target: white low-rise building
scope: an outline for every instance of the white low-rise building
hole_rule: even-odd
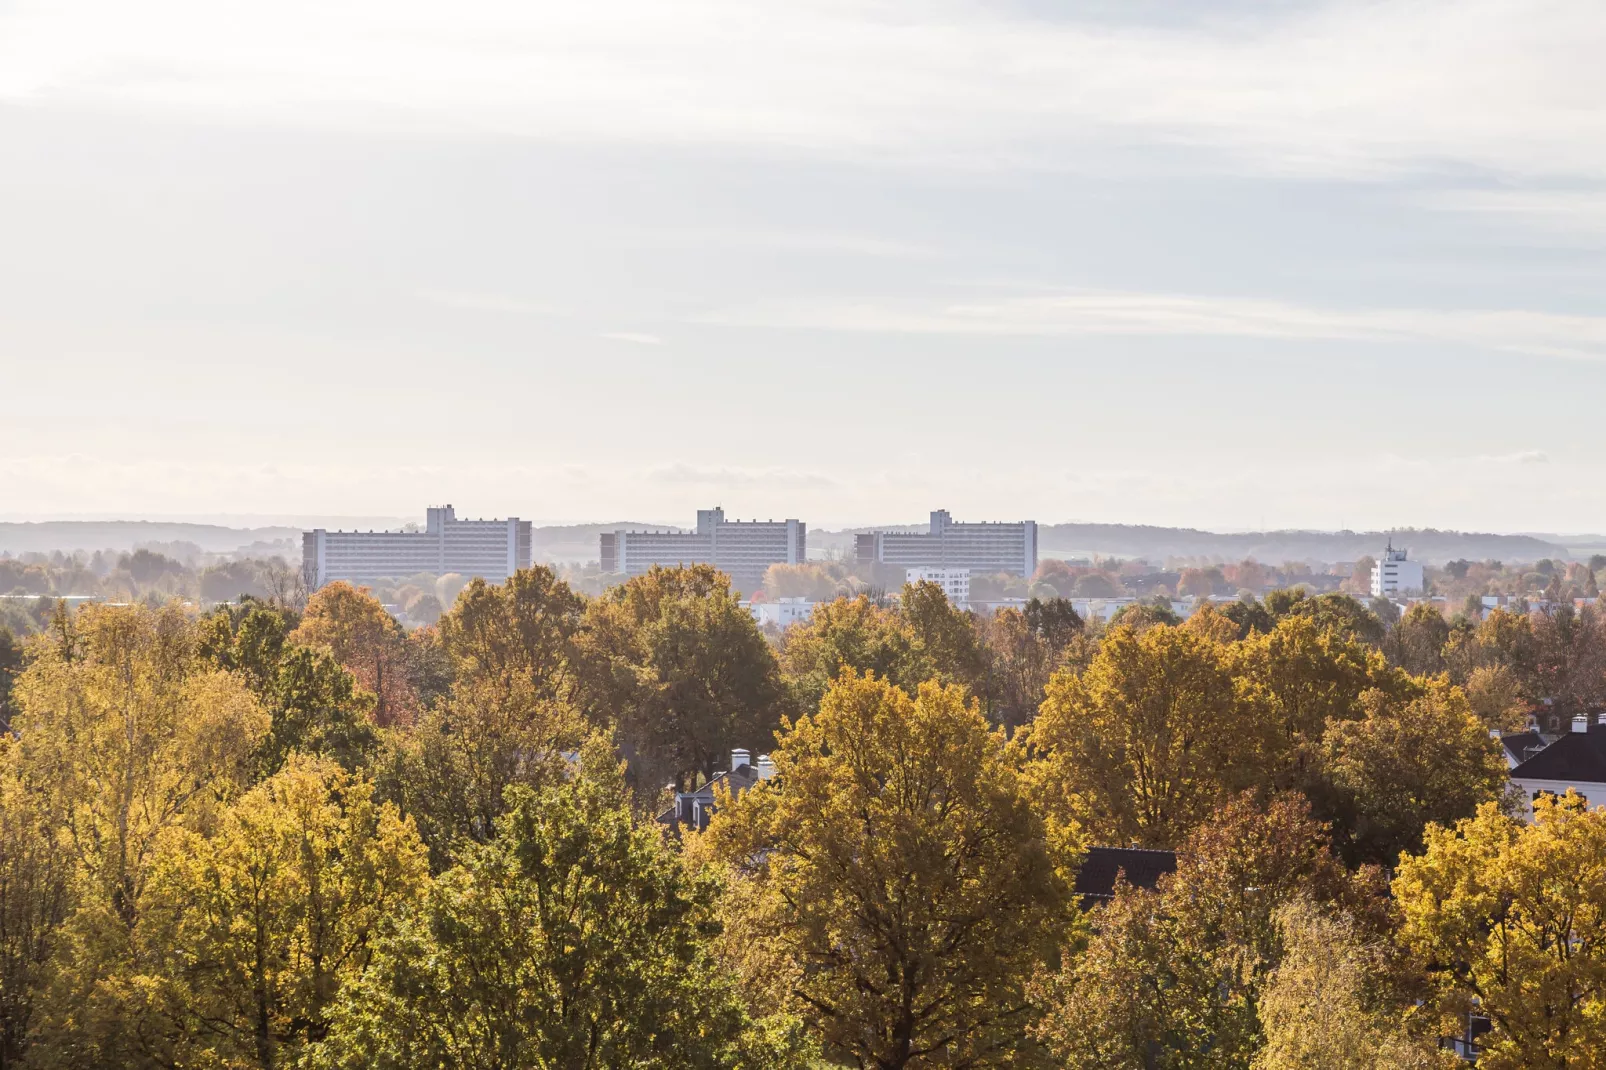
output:
[[[794,623],[810,621],[815,608],[818,603],[801,597],[786,597],[773,602],[746,602],[742,603],[749,611],[760,627],[771,625],[784,629]]]
[[[1409,561],[1406,549],[1393,549],[1391,541],[1373,568],[1371,591],[1373,597],[1392,598],[1411,592],[1420,593],[1425,587],[1423,566],[1418,562]]]
[[[945,568],[915,567],[906,569],[906,583],[913,584],[923,582],[933,583],[941,587],[950,601],[957,606],[964,607],[969,603],[971,570],[967,568]]]

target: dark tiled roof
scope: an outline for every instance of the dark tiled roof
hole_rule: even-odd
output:
[[[711,814],[716,790],[719,785],[724,785],[735,795],[750,788],[761,779],[758,773],[752,766],[744,764],[734,770],[718,773],[694,791],[677,794],[675,802],[671,807],[657,815],[658,823],[678,828],[680,824],[691,820],[691,800],[700,800],[704,809],[703,821],[706,825],[707,815]]]
[[[1515,764],[1519,764],[1531,757],[1546,746],[1543,738],[1537,730],[1526,731],[1503,734],[1500,741],[1509,761]]]
[[[1606,727],[1592,724],[1589,732],[1570,732],[1559,737],[1547,747],[1511,770],[1511,779],[1547,780],[1606,784]]]
[[[1123,873],[1127,882],[1136,887],[1153,890],[1161,876],[1175,871],[1178,862],[1174,851],[1130,848],[1089,847],[1078,871],[1074,889],[1084,906],[1113,898],[1118,873]]]

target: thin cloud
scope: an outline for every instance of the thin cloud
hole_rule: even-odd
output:
[[[859,257],[874,259],[909,260],[930,259],[943,254],[936,246],[859,233],[822,231],[818,232],[751,227],[733,228],[722,229],[657,229],[645,232],[639,238],[644,241],[656,240],[673,245],[693,244],[703,246],[755,249],[792,254]]]
[[[427,290],[419,292],[418,296],[427,302],[457,309],[528,314],[547,316],[559,314],[560,310],[556,306],[493,293],[475,293]]]
[[[836,481],[818,472],[774,467],[750,468],[718,466],[701,466],[680,462],[653,468],[646,473],[647,480],[654,482],[684,484],[709,487],[750,486],[754,485],[793,488],[823,488],[837,486]]]
[[[1228,17],[1138,21],[1034,17],[1014,5],[987,6],[935,0],[892,7],[813,0],[757,7],[746,0],[601,0],[579,5],[518,4],[508,0],[469,0],[451,7],[409,2],[218,4],[213,0],[24,0],[0,16],[0,100],[202,112],[224,121],[427,128],[459,133],[588,141],[759,146],[979,166],[1009,163],[1064,167],[1141,144],[1216,153],[1221,169],[1355,178],[1470,167],[1508,175],[1606,175],[1606,27],[1597,0],[1429,0],[1391,4],[1346,0]]]
[[[640,345],[647,345],[654,346],[662,344],[663,339],[658,336],[652,334],[636,332],[603,332],[600,337],[606,339]]]
[[[1595,249],[1606,234],[1606,188],[1542,188],[1460,189],[1435,192],[1416,198],[1428,210],[1457,213],[1484,221],[1504,223],[1529,235],[1545,235],[1551,244]]]
[[[916,334],[1006,336],[1145,335],[1149,336],[1372,341],[1428,340],[1533,355],[1592,361],[1606,360],[1606,317],[1510,309],[1453,310],[1413,308],[1329,309],[1283,302],[1226,297],[1099,291],[1066,292],[945,305],[852,303],[772,304],[714,312],[698,317],[696,322],[722,326]]]

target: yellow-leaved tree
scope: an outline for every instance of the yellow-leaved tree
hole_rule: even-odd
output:
[[[1240,701],[1224,648],[1212,638],[1181,628],[1158,626],[1140,632],[1120,625],[1110,630],[1090,666],[1079,674],[1067,671],[1055,676],[1028,738],[1040,797],[1054,821],[1080,821],[1099,842],[1168,847],[1175,845],[1224,798],[1259,781],[1265,742],[1259,723],[1245,716],[1254,708]]]
[[[776,656],[749,613],[739,604],[728,577],[707,564],[676,568],[656,567],[612,588],[587,606],[580,651],[586,666],[582,688],[586,713],[598,727],[612,729],[629,756],[631,778],[643,800],[652,800],[667,782],[688,786],[722,768],[733,746],[761,747],[781,720],[787,698]]]
[[[518,570],[503,586],[472,580],[440,624],[441,644],[454,669],[451,693],[425,712],[408,732],[391,734],[380,785],[415,819],[431,853],[432,866],[437,872],[447,867],[459,845],[490,840],[511,785],[537,786],[562,775],[567,763],[563,756],[579,749],[588,728],[574,701],[579,682],[576,642],[585,602],[545,567]]]
[[[0,1068],[16,1067],[27,1045],[36,1006],[51,961],[59,931],[70,910],[74,861],[62,834],[61,798],[47,785],[28,779],[20,768],[20,748],[10,734],[0,731]]]
[[[844,669],[873,674],[913,691],[920,681],[933,677],[935,668],[922,650],[907,619],[893,607],[879,605],[863,594],[851,598],[843,597],[816,607],[810,619],[787,630],[780,649],[782,671],[800,709],[810,712],[817,709],[826,691]]]
[[[1281,906],[1273,916],[1282,942],[1282,957],[1265,981],[1257,1006],[1264,1042],[1253,1061],[1253,1070],[1426,1070],[1455,1067],[1460,1060],[1436,1047],[1401,1007],[1396,986],[1390,979],[1389,949],[1344,913],[1303,896]]]
[[[775,753],[776,777],[724,804],[706,835],[708,853],[725,865],[732,881],[731,937],[736,963],[756,1000],[772,997],[805,1019],[831,1056],[863,1068],[1024,1066],[1040,1053],[1026,1031],[1037,1013],[1026,995],[1027,981],[1056,951],[1075,915],[1041,819],[1030,806],[1001,730],[993,730],[960,687],[925,683],[913,695],[887,681],[847,671],[828,690],[818,710],[782,733]]]
[[[420,897],[428,881],[426,852],[414,828],[390,804],[375,802],[371,784],[328,760],[296,757],[281,771],[238,799],[209,836],[186,828],[172,828],[162,838],[142,900],[135,938],[137,973],[123,980],[152,1011],[141,1019],[142,1057],[161,1066],[217,1065],[266,1068],[291,1065],[303,1049],[326,1034],[328,1011],[344,985],[363,975],[379,935]]]
[[[1338,839],[1341,852],[1352,861],[1394,865],[1402,852],[1419,852],[1425,827],[1432,823],[1447,824],[1472,815],[1481,803],[1499,800],[1508,783],[1506,765],[1499,747],[1460,689],[1439,678],[1408,701],[1393,699],[1377,689],[1362,694],[1363,719],[1332,722],[1322,740],[1322,763],[1329,782],[1329,804],[1339,819]]]
[[[1423,855],[1403,860],[1392,891],[1403,917],[1402,942],[1420,957],[1433,983],[1431,1007],[1442,1015],[1445,1034],[1459,1036],[1465,1013],[1473,1010],[1489,1019],[1492,1031],[1483,1038],[1479,1066],[1488,1070],[1606,1067],[1606,809],[1589,809],[1571,792],[1560,800],[1547,796],[1538,799],[1531,825],[1489,803],[1453,827],[1429,826]]]
[[[1232,671],[1243,683],[1246,699],[1259,706],[1258,718],[1265,722],[1273,785],[1279,789],[1294,789],[1310,795],[1319,772],[1321,744],[1328,725],[1364,716],[1361,695],[1374,688],[1396,696],[1413,690],[1402,672],[1390,668],[1381,654],[1342,629],[1321,626],[1311,615],[1289,615],[1278,621],[1269,632],[1255,635],[1230,648]]]
[[[156,611],[130,606],[89,606],[70,621],[59,621],[52,641],[39,643],[16,688],[17,713],[13,726],[19,735],[22,772],[35,784],[47,784],[63,801],[66,839],[77,856],[90,894],[131,926],[155,844],[164,829],[180,824],[203,827],[225,799],[249,782],[255,748],[268,729],[268,717],[239,676],[215,669],[196,654],[196,623],[174,605]]]
[[[16,685],[11,792],[40,803],[34,811],[50,827],[36,831],[35,849],[63,853],[72,870],[72,914],[52,938],[50,979],[33,1007],[29,1034],[39,1040],[29,1057],[52,1067],[119,1063],[98,1045],[109,1037],[116,1051],[131,1036],[129,1009],[143,997],[120,982],[136,972],[134,934],[159,843],[172,829],[213,829],[230,801],[247,787],[269,719],[242,679],[199,654],[197,623],[176,606],[153,610],[136,606],[89,606],[71,618],[59,614],[48,638],[38,640]]]

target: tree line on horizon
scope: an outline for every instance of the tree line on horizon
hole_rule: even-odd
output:
[[[982,617],[959,610],[932,584],[833,600],[779,637],[764,636],[720,572],[699,566],[654,570],[588,598],[540,566],[498,585],[468,582],[435,627],[406,632],[369,592],[333,583],[300,607],[253,599],[204,613],[172,603],[60,607],[39,632],[0,654],[0,1067],[1240,1067],[1245,1068],[1454,1066],[1439,1041],[1462,1033],[1473,1009],[1490,1022],[1481,1060],[1490,1067],[1589,1066],[1606,1047],[1606,813],[1574,797],[1541,801],[1526,823],[1492,732],[1606,700],[1606,619],[1590,607],[1452,621],[1425,605],[1388,624],[1351,596],[1286,590],[1177,617],[1162,604],[1133,604],[1107,624],[1082,620],[1062,598]],[[708,783],[738,747],[772,754],[776,775],[734,798],[724,792],[708,831],[672,830],[656,819],[675,791]],[[1175,850],[1178,868],[1152,889],[1121,884],[1109,903],[1082,903],[1074,881],[1089,846]]]

